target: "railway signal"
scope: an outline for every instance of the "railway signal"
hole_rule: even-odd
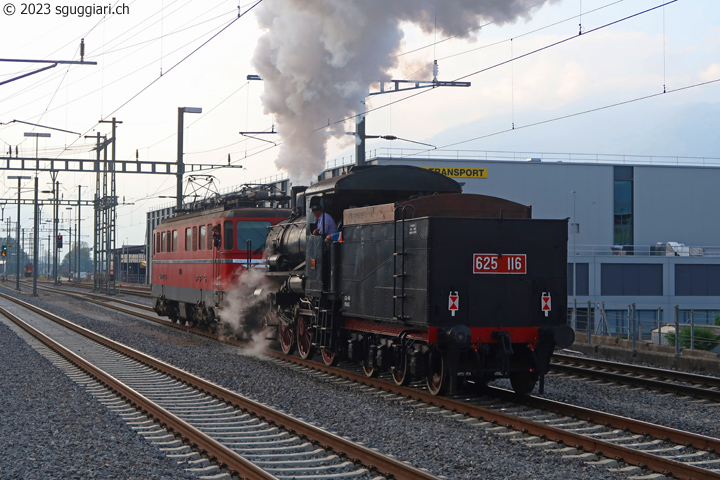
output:
[[[7,255],[7,245],[2,245],[1,253],[0,254],[2,257],[6,257]]]
[[[62,248],[63,246],[63,235],[58,235],[56,244],[57,248]]]

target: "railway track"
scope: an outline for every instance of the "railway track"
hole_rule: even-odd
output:
[[[712,401],[720,403],[720,378],[709,376],[632,364],[621,363],[591,358],[560,354],[554,354],[551,371],[557,373],[612,382],[620,384],[637,386],[643,388]]]
[[[369,378],[359,368],[342,366],[332,367],[309,360],[286,356],[278,352],[267,352],[281,363],[304,369],[310,369],[320,375],[332,374],[338,378],[377,389],[378,394],[393,393],[438,409],[439,414],[463,416],[463,421],[473,421],[495,433],[513,437],[536,447],[548,448],[561,454],[595,461],[599,455],[604,458],[599,461],[611,467],[622,463],[635,465],[634,469],[648,468],[656,472],[671,473],[676,478],[720,478],[720,459],[713,453],[720,451],[720,440],[596,411],[535,397],[528,397],[521,400],[511,393],[500,389],[490,389],[490,396],[476,396],[451,398],[431,396],[422,385],[399,387],[389,378]],[[155,317],[154,321],[186,330],[193,330]]]
[[[184,460],[202,461],[199,451],[216,466],[196,466],[205,474],[220,470],[241,478],[256,479],[295,478],[358,478],[435,479],[430,474],[256,402],[73,324],[25,302],[0,294],[4,304],[11,302],[21,307],[27,320],[22,320],[5,308],[0,309],[1,313],[92,378],[98,385],[91,388],[97,396],[114,405],[129,419],[136,430],[158,444],[166,452]],[[63,345],[52,339],[61,336]]]
[[[116,293],[141,297],[151,298],[151,293],[149,288],[145,286],[119,285],[115,286]],[[69,282],[67,286],[80,289],[89,290],[93,290],[93,283],[82,282]],[[42,285],[48,287],[53,287],[55,286],[53,282],[43,281],[38,281],[38,285]],[[25,279],[21,279],[21,283],[26,285],[32,282]]]
[[[695,479],[720,479],[720,458],[714,452],[720,452],[720,439],[695,434],[594,410],[562,403],[534,396],[518,397],[511,391],[493,387],[489,388],[484,396],[436,397],[425,391],[421,382],[416,386],[402,387],[395,385],[390,378],[368,378],[360,371],[354,373],[337,367],[328,367],[320,363],[287,356],[282,361],[299,366],[315,369],[319,373],[333,373],[351,381],[368,385],[382,392],[391,392],[438,408],[441,415],[463,415],[468,421],[479,420],[479,425],[503,436],[511,436],[532,446],[550,449],[560,454],[592,461],[602,457],[601,463],[610,467],[624,463],[631,465],[626,471],[647,469],[664,474],[672,474],[674,478]]]

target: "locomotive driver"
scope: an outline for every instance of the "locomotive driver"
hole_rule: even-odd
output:
[[[313,214],[317,220],[316,228],[313,231],[313,235],[320,235],[324,237],[331,235],[338,232],[338,230],[335,222],[330,215],[323,211],[321,206],[316,204],[311,207]]]

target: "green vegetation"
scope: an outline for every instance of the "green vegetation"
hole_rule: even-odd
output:
[[[720,343],[720,335],[716,335],[714,328],[706,327],[695,327],[694,332],[694,349],[709,351],[715,349]],[[684,348],[691,348],[691,327],[682,327],[680,330],[680,346]],[[675,332],[670,332],[665,336],[670,346],[675,346],[676,342],[676,337]],[[715,321],[716,325],[720,322],[720,316],[718,316]]]

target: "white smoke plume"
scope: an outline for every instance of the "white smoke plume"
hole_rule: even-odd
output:
[[[256,71],[264,80],[263,104],[266,114],[274,114],[283,143],[276,163],[277,167],[288,172],[293,182],[306,183],[324,169],[328,133],[339,136],[349,129],[354,132],[354,123],[333,125],[324,130],[314,130],[358,113],[371,83],[390,79],[389,72],[399,65],[395,55],[400,47],[403,36],[400,26],[404,22],[412,22],[428,33],[435,31],[445,36],[469,37],[471,30],[490,21],[500,24],[529,18],[534,10],[543,3],[538,0],[266,0],[256,8],[259,26],[267,32],[258,41],[253,61]]]
[[[263,320],[268,311],[266,297],[270,290],[270,285],[261,269],[251,269],[240,273],[226,293],[225,304],[220,311],[222,326],[220,333],[236,336],[250,343],[250,347],[243,350],[243,354],[254,356],[262,356],[272,342],[264,338],[274,332],[274,329],[269,332],[263,329]]]

